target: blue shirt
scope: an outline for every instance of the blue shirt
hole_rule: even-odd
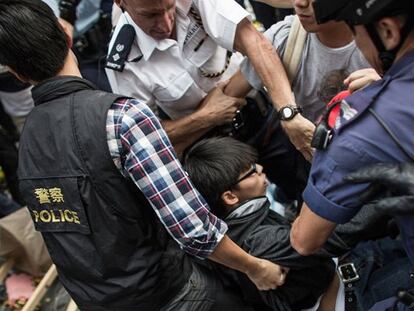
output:
[[[414,154],[414,135],[413,131],[414,121],[414,51],[411,51],[396,63],[381,80],[360,91],[355,93],[344,100],[341,105],[341,114],[333,131],[333,138],[327,149],[316,153],[307,186],[303,194],[304,200],[310,209],[318,215],[333,222],[342,224],[348,222],[361,208],[362,204],[359,200],[360,193],[367,188],[368,184],[355,184],[345,181],[343,177],[360,168],[379,163],[399,163],[412,161],[395,142],[368,110],[371,107],[385,122],[401,142],[408,153]],[[401,230],[404,247],[414,265],[414,216],[397,217],[397,222]]]

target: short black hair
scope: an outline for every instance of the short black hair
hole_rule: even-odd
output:
[[[38,82],[54,77],[63,67],[69,48],[66,35],[53,12],[47,4],[40,0],[1,0],[0,5],[0,64],[5,65],[9,67],[23,78],[27,80]]]
[[[195,186],[206,200],[210,207],[213,213],[220,217],[224,215],[223,203],[220,197],[223,193],[231,188],[237,181],[242,173],[249,169],[251,165],[257,161],[257,151],[252,147],[231,137],[213,137],[201,140],[192,146],[187,152],[184,158],[184,167]]]

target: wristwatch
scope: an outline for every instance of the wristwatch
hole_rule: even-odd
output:
[[[293,119],[297,114],[302,112],[302,109],[303,108],[290,105],[289,105],[282,107],[277,113],[278,118],[283,121],[287,121]]]

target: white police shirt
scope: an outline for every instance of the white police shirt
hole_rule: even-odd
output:
[[[156,40],[146,34],[135,24],[127,13],[122,14],[116,27],[108,49],[110,54],[118,34],[125,23],[134,26],[136,36],[122,72],[107,68],[106,72],[113,92],[136,98],[151,107],[158,106],[172,119],[176,119],[194,112],[201,101],[209,91],[215,87],[218,82],[228,79],[237,71],[241,56],[234,54],[227,69],[222,75],[213,78],[204,76],[203,73],[218,73],[226,67],[227,50],[233,51],[234,40],[237,26],[240,21],[249,16],[247,12],[233,0],[176,0],[176,22],[177,40],[168,39]],[[201,18],[203,27],[202,28],[190,12],[191,5],[196,7]]]

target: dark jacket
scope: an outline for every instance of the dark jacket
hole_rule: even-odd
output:
[[[240,287],[246,300],[263,310],[259,305],[263,302],[272,310],[299,310],[313,306],[321,294],[325,292],[334,276],[335,265],[327,253],[309,256],[301,256],[290,246],[290,225],[288,221],[278,214],[269,209],[269,202],[264,196],[247,202],[240,206],[224,219],[229,227],[228,233],[229,237],[253,256],[266,259],[286,267],[290,268],[285,284],[275,290],[259,292],[246,276],[238,272],[223,268],[221,270],[224,279],[228,284],[237,283]]]
[[[35,107],[27,119],[20,142],[19,173],[21,191],[27,203],[37,231],[41,231],[53,261],[56,265],[61,281],[81,310],[158,310],[177,294],[187,281],[191,272],[183,252],[169,246],[171,240],[144,196],[131,180],[124,178],[115,166],[108,150],[106,128],[107,111],[119,96],[98,91],[86,80],[70,77],[60,77],[44,82],[33,89]]]

